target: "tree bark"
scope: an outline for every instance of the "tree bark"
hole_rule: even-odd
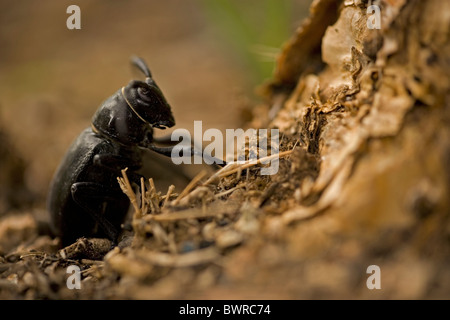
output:
[[[426,1],[405,0],[387,1],[314,1],[308,19],[284,48],[278,62],[273,82],[265,88],[271,100],[273,117],[268,126],[278,128],[285,134],[298,139],[300,149],[313,156],[319,169],[314,180],[309,177],[297,181],[296,203],[268,223],[268,229],[275,234],[288,225],[292,226],[291,239],[287,244],[295,257],[304,261],[305,274],[300,278],[307,284],[314,280],[305,275],[321,267],[336,283],[326,295],[333,298],[346,293],[351,297],[371,297],[376,294],[388,298],[441,298],[450,296],[449,280],[450,252],[449,248],[450,126],[450,43],[450,3],[436,0]],[[379,265],[382,275],[382,290],[369,290],[362,284],[351,286],[356,271],[365,278],[365,268],[372,264]],[[380,29],[371,29],[375,16],[369,5],[376,5],[380,10]],[[308,290],[299,292],[310,297]],[[311,263],[311,257],[322,258]]]

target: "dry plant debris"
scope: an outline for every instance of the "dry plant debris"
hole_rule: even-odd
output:
[[[172,186],[166,191],[157,191],[152,179],[137,186],[130,185],[125,169],[117,180],[132,202],[132,213],[119,246],[111,250],[103,239],[82,239],[61,251],[54,239],[37,235],[37,227],[27,215],[15,219],[3,218],[0,227],[0,239],[28,238],[24,245],[13,240],[0,246],[0,298],[89,298],[168,299],[191,298],[389,298],[450,298],[450,226],[449,222],[450,158],[450,80],[449,3],[435,0],[374,1],[381,9],[381,29],[368,29],[367,0],[339,1],[321,0],[313,2],[310,16],[282,50],[272,82],[263,87],[271,106],[268,112],[255,115],[252,124],[281,131],[279,170],[274,176],[260,176],[258,162],[227,166],[211,175],[200,173],[180,192]],[[73,263],[83,270],[83,291],[69,290],[65,287],[65,268]],[[365,284],[367,266],[379,265],[382,271],[382,290],[368,290]]]

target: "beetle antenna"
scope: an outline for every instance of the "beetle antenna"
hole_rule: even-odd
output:
[[[136,67],[144,73],[147,78],[152,78],[152,74],[147,65],[143,59],[137,56],[132,56],[131,61]]]

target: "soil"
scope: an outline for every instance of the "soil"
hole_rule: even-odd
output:
[[[172,0],[161,2],[134,1],[135,7],[119,3],[79,3],[83,13],[82,30],[72,31],[65,29],[66,5],[47,1],[31,4],[5,4],[0,16],[1,75],[0,81],[0,299],[448,299],[450,295],[449,158],[449,68],[445,55],[449,53],[448,38],[438,27],[446,21],[444,15],[433,15],[433,25],[420,13],[439,8],[439,1],[382,2],[389,10],[382,10],[385,23],[381,31],[367,31],[365,1],[315,1],[308,18],[282,49],[272,79],[261,88],[266,100],[254,100],[250,79],[240,63],[210,27],[197,2]],[[129,186],[125,170],[119,180],[132,203],[119,243],[114,248],[108,239],[83,238],[63,249],[58,239],[46,234],[47,213],[44,205],[49,182],[68,145],[89,122],[99,103],[134,77],[129,64],[130,54],[144,56],[173,109],[178,127],[192,130],[194,120],[203,120],[203,128],[276,128],[280,130],[280,157],[278,174],[261,176],[261,163],[217,170],[208,166],[178,167],[151,154],[146,156],[143,186]],[[69,265],[81,269],[81,289],[71,289],[67,284]],[[381,289],[370,289],[372,269],[374,265],[381,269]],[[411,50],[404,50],[398,43],[410,43]],[[424,19],[421,24],[410,24],[413,19]]]

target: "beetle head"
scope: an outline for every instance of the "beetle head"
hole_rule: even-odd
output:
[[[149,70],[144,61],[139,58],[134,58],[133,62],[144,73],[146,77],[145,81],[132,80],[127,86],[120,89],[113,95],[104,101],[93,117],[92,122],[93,127],[96,131],[125,145],[137,145],[145,147],[152,141],[153,128],[164,129],[175,125],[175,121],[170,108],[162,92],[152,78]]]
[[[163,94],[152,78],[147,78],[145,82],[143,81],[132,80],[127,86],[123,88],[122,93],[128,105],[135,114],[144,122],[155,128],[164,129],[167,127],[171,127],[175,125],[175,121],[171,111],[170,106],[167,102]]]
[[[171,111],[170,105],[167,102],[161,90],[153,79],[150,71],[144,60],[138,57],[133,57],[131,62],[142,71],[146,77],[145,81],[132,80],[123,90],[122,92],[129,106],[140,119],[155,128],[164,129],[175,125],[175,121]]]

